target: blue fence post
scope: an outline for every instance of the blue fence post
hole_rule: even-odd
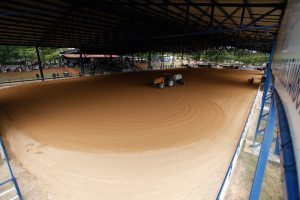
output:
[[[12,181],[13,181],[17,194],[19,198],[19,200],[23,200],[23,198],[20,190],[17,182],[15,177],[13,177]]]
[[[279,140],[278,135],[276,136],[275,147],[274,154],[279,155],[280,153]]]
[[[272,94],[269,115],[265,132],[263,136],[263,139],[257,164],[253,182],[251,190],[249,199],[252,200],[258,200],[259,198],[260,193],[263,180],[264,174],[268,160],[268,157],[273,138],[273,134],[275,129],[276,121],[276,115],[274,101],[273,96]]]

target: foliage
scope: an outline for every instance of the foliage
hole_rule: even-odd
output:
[[[12,46],[10,46],[0,45],[0,65],[5,65],[11,63],[21,63],[19,62],[28,63],[32,63],[37,62],[36,49],[35,47]],[[53,62],[57,59],[59,58],[59,53],[65,49],[61,48],[54,48],[43,47],[39,48],[42,63],[49,62]]]
[[[205,61],[218,62],[220,63],[225,62],[230,63],[236,62],[240,62],[246,65],[260,65],[267,62],[268,54],[264,53],[257,52],[245,49],[237,49],[233,47],[225,47],[221,48],[209,49],[197,52],[189,53],[190,54],[184,53],[184,58],[189,57],[197,61],[201,60]],[[0,65],[4,65],[9,63],[18,62],[29,63],[33,63],[37,61],[36,52],[35,47],[6,46],[0,46]],[[59,48],[55,48],[44,47],[40,48],[39,47],[41,58],[42,63],[54,62],[59,57],[59,53],[65,49]],[[135,53],[135,57],[143,58],[148,59],[148,52],[143,52],[141,53]],[[162,52],[151,52],[152,58],[161,56]],[[183,55],[180,53],[175,53],[175,56],[180,58]],[[173,54],[170,52],[165,52],[165,56],[170,56]]]
[[[233,47],[222,47],[224,48],[209,49],[197,52],[188,53],[184,53],[184,59],[190,58],[197,61],[206,61],[222,63],[229,63],[233,64],[233,63],[237,62],[241,63],[245,65],[261,65],[268,62],[268,55],[265,53],[258,52],[245,49],[237,49]],[[148,58],[148,52],[143,52],[145,53],[135,53],[136,58],[137,57]],[[162,56],[162,52],[151,52],[151,57],[153,58],[158,56]],[[177,58],[181,59],[182,53],[176,53],[174,54]],[[165,52],[165,56],[170,56],[173,54],[170,52]]]
[[[40,48],[41,60],[43,63],[48,62],[52,62],[59,58],[59,53],[65,49],[59,48],[54,48],[42,47],[44,48]]]
[[[15,51],[17,47],[11,46],[0,46],[0,64],[6,64],[13,61],[13,58],[17,58],[18,57],[18,53]]]
[[[200,52],[192,53],[190,57],[195,60],[211,61],[216,62],[240,62],[246,65],[251,65],[249,64],[256,65],[260,65],[267,62],[269,56],[265,53],[258,52],[245,49],[238,49],[231,47],[226,47],[228,48],[211,49],[205,50]]]

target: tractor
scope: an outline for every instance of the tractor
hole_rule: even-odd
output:
[[[153,87],[157,87],[161,89],[162,89],[166,86],[171,87],[175,85],[173,84],[184,84],[183,78],[181,74],[166,74],[162,77],[156,78],[153,82]]]

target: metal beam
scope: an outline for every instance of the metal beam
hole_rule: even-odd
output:
[[[213,4],[211,7],[210,20],[209,30],[210,28],[211,30],[213,26],[214,16],[214,11],[215,7]]]
[[[199,2],[201,1],[195,2],[187,2],[189,3],[172,1],[167,2],[163,1],[155,1],[147,2],[147,3],[139,1],[135,1],[131,3],[124,1],[119,4],[120,3],[108,2],[104,2],[106,1],[101,2],[94,0],[88,0],[84,2],[86,3],[85,4],[93,5],[96,1],[98,5],[103,7],[107,7],[112,4],[116,4],[124,6],[129,6],[133,3],[136,5],[140,6],[144,6],[148,5],[153,6],[161,6],[165,5],[184,6],[188,5],[191,6],[203,6],[201,7],[207,6],[211,6],[212,4],[213,3],[205,2]],[[248,3],[247,6],[250,7],[276,7],[280,8],[285,4],[281,2],[277,3],[265,3],[261,2],[263,3]],[[215,4],[215,6],[230,7],[242,7],[244,3],[235,2],[229,3],[225,3],[219,2]],[[71,0],[68,1],[71,2]]]
[[[272,13],[278,10],[277,8],[274,8],[269,11],[265,13],[259,17],[254,19],[252,19],[252,21],[245,26],[256,25],[256,22],[260,21],[262,19],[266,16],[267,16]]]
[[[198,6],[194,6],[195,9],[199,11],[206,16],[211,20],[211,16],[213,15],[209,14],[200,7]],[[223,23],[222,25],[218,20],[214,19],[214,21],[222,27],[223,27]],[[192,3],[191,0],[185,0],[185,2],[190,3]],[[210,7],[212,7],[212,4],[210,4]]]
[[[226,18],[222,21],[221,22],[223,25],[228,19],[233,17],[233,15],[237,13],[241,8],[242,7],[237,7],[235,10],[228,15],[227,14]]]
[[[136,0],[122,0],[108,1],[88,0],[79,2],[75,2],[71,0],[61,1],[45,1],[31,0],[27,3],[16,1],[5,1],[0,9],[0,43],[5,44],[28,45],[64,47],[72,46],[92,50],[128,52],[131,49],[135,51],[148,51],[151,49],[161,49],[163,39],[168,40],[166,49],[180,47],[179,41],[175,40],[184,32],[189,39],[189,43],[185,42],[188,48],[204,48],[204,45],[195,44],[201,40],[195,36],[212,34],[212,37],[207,37],[206,46],[211,45],[215,46],[217,42],[214,37],[217,33],[224,34],[224,39],[217,38],[221,45],[232,44],[237,31],[228,30],[222,31],[219,29],[229,29],[232,25],[243,28],[237,19],[236,13],[242,8],[244,13],[247,8],[253,23],[256,18],[275,25],[269,28],[271,35],[258,32],[256,38],[258,42],[265,40],[272,40],[276,33],[286,5],[286,1],[275,3],[252,3],[245,0],[243,2],[223,3],[216,0],[205,2],[186,0],[180,2],[168,0],[161,1],[147,0],[138,1]],[[247,48],[251,48],[255,38],[249,36],[246,30],[238,30],[244,32],[238,40],[246,42],[240,46]],[[250,9],[259,8],[267,8],[280,10],[282,14],[272,13],[252,13]],[[98,39],[104,34],[111,32],[102,40]],[[254,47],[262,50],[270,47],[256,46]],[[258,29],[262,28],[257,21],[255,28]],[[188,6],[194,12],[185,12]],[[186,23],[187,14],[190,17]],[[216,16],[216,9],[220,10]],[[211,31],[207,31],[209,27]]]
[[[235,27],[240,27],[238,25],[231,17],[224,9],[221,5],[220,7],[217,8],[221,10],[221,11],[226,17],[227,18],[234,24],[237,26]],[[214,0],[212,0],[213,4],[213,8],[216,3],[216,1]]]
[[[199,22],[201,22],[205,25],[207,25],[207,22],[201,18],[194,15],[191,15],[189,11],[188,10],[188,15],[189,15],[195,19]],[[187,13],[185,12],[187,11],[182,8],[178,6],[173,5],[175,8],[184,13]],[[184,7],[189,9],[190,6],[188,5],[184,5],[186,6]],[[169,2],[168,0],[167,2]],[[200,24],[199,25],[200,27]]]

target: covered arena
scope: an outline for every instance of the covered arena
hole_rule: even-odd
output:
[[[8,155],[13,159],[12,170],[22,171],[21,176],[15,176],[24,199],[79,199],[124,200],[157,199],[166,200],[219,199],[232,165],[235,154],[255,99],[263,73],[258,71],[196,68],[192,69],[181,68],[119,73],[97,76],[84,76],[83,67],[78,78],[50,81],[41,81],[19,86],[0,89],[0,131],[8,150]],[[207,49],[218,49],[231,47],[263,52],[271,54],[287,5],[287,1],[275,0],[262,1],[258,0],[238,0],[234,1],[220,0],[160,0],[105,0],[65,1],[57,0],[14,0],[0,2],[0,45],[35,46],[39,57],[39,47],[70,47],[79,49],[76,59],[81,59],[84,54],[102,54],[114,56],[132,55],[133,61],[135,53],[148,52],[151,61],[151,52],[161,52],[163,59],[166,52],[186,54]],[[162,89],[152,88],[152,81],[156,78],[170,73],[183,75],[185,84]],[[39,59],[40,72],[43,80],[43,70]],[[253,77],[254,85],[247,82]]]

